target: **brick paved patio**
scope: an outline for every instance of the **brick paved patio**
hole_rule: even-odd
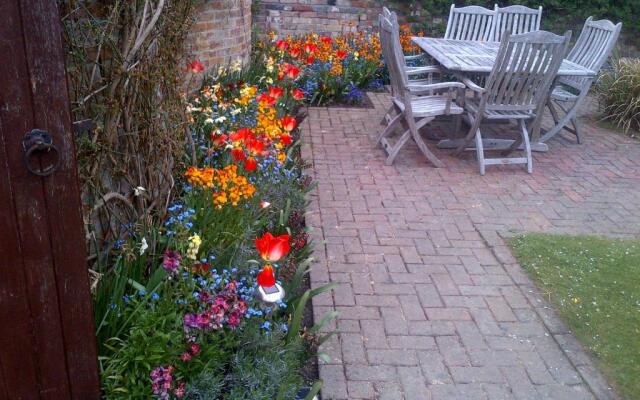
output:
[[[323,349],[332,361],[320,365],[324,399],[609,399],[615,396],[566,327],[559,320],[508,251],[501,236],[520,231],[591,233],[620,236],[638,235],[640,228],[640,143],[593,125],[585,126],[585,145],[576,145],[564,139],[552,140],[550,153],[536,155],[533,175],[528,175],[521,166],[489,167],[486,176],[480,177],[473,152],[458,160],[444,151],[436,152],[448,167],[439,170],[429,166],[412,143],[403,150],[393,166],[384,166],[384,151],[374,146],[374,137],[388,98],[383,94],[370,95],[376,109],[311,108],[303,127],[306,159],[312,163],[316,181],[308,223],[312,227],[318,261],[312,272],[312,286],[331,281],[341,285],[331,294],[314,298],[315,319],[334,307],[341,313],[336,323],[328,328],[338,332]]]

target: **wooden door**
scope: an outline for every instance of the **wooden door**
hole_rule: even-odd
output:
[[[0,0],[0,207],[0,399],[95,399],[99,397],[96,349],[86,261],[86,252],[76,167],[75,150],[72,133],[61,36],[61,25],[55,0]],[[49,132],[58,151],[35,151],[27,160],[34,171],[41,171],[58,160],[58,167],[51,175],[44,177],[29,172],[24,159],[23,136],[34,128]]]

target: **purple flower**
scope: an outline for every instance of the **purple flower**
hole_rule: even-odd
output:
[[[164,255],[162,266],[168,274],[175,274],[179,268],[182,257],[177,251],[167,250]]]

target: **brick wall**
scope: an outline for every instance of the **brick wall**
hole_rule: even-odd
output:
[[[354,31],[371,30],[377,23],[377,17],[381,10],[381,2],[376,0],[261,0],[258,12],[254,17],[254,24],[263,32],[275,31],[279,35],[296,34],[314,32],[321,34],[337,34]]]
[[[187,46],[191,56],[199,60],[209,69],[217,65],[225,65],[239,59],[244,62],[248,61],[251,48],[251,31],[252,27],[251,0],[201,0],[197,7],[194,15],[195,21],[187,40]]]

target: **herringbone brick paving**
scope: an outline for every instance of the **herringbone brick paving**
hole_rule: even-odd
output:
[[[632,236],[640,232],[640,146],[637,142],[591,124],[585,126],[585,144],[577,145],[565,139],[552,140],[549,153],[535,155],[534,174],[528,175],[521,166],[488,167],[486,176],[480,177],[473,152],[457,159],[445,151],[436,151],[447,166],[439,170],[428,165],[413,143],[404,148],[393,166],[384,166],[384,152],[373,144],[388,97],[384,94],[369,94],[376,109],[332,108],[311,108],[303,127],[305,157],[311,164],[318,185],[311,197],[311,210],[307,220],[313,231],[318,261],[312,272],[312,286],[334,281],[340,285],[333,293],[316,297],[313,301],[315,319],[334,308],[341,312],[336,322],[327,328],[338,332],[322,349],[330,359],[320,363],[320,376],[325,382],[322,399],[607,399],[615,396],[567,328],[558,319],[506,248],[503,236],[515,231],[534,231]],[[431,134],[445,133],[452,126],[441,122]],[[502,132],[509,126],[503,125],[493,128]]]

